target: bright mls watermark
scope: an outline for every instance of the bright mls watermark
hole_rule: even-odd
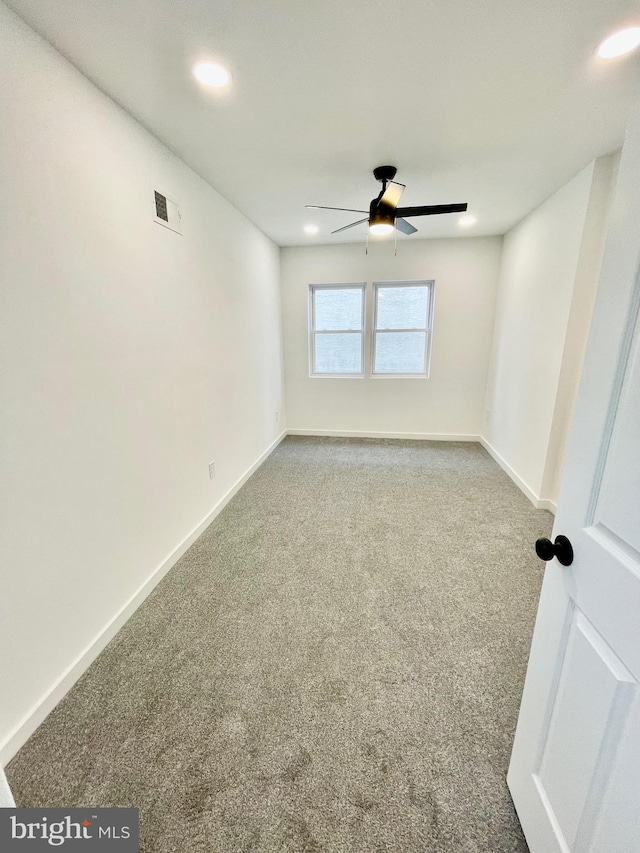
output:
[[[0,849],[3,853],[49,851],[53,848],[68,851],[98,851],[118,853],[139,853],[139,814],[136,808],[109,808],[67,809],[57,808],[35,809],[1,808],[0,813]]]

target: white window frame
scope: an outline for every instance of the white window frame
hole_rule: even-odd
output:
[[[367,282],[361,282],[332,284],[328,283],[315,283],[309,284],[308,309],[309,313],[308,326],[309,372],[310,378],[344,379],[365,379],[365,339],[367,335],[366,320]],[[327,330],[315,331],[315,291],[323,289],[337,290],[342,289],[359,289],[362,293],[362,301],[361,326],[360,330],[347,329],[341,330]],[[359,334],[361,338],[361,372],[341,372],[337,373],[315,372],[315,338],[317,334]]]
[[[371,330],[371,353],[370,378],[375,379],[428,379],[430,375],[432,336],[435,288],[435,280],[395,280],[391,281],[373,281],[373,316]],[[427,286],[428,294],[428,301],[426,323],[426,327],[386,330],[379,330],[377,326],[378,304],[378,293],[380,288],[401,287],[412,287],[419,286]],[[423,371],[419,372],[404,373],[375,371],[376,345],[376,338],[378,331],[387,334],[414,332],[421,332],[425,334],[425,354]]]

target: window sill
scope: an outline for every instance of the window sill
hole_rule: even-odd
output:
[[[364,379],[366,378],[364,374],[354,374],[348,373],[332,374],[324,373],[320,374],[316,374],[310,373],[309,376],[310,379]]]
[[[396,373],[382,374],[371,374],[369,378],[378,380],[379,379],[383,380],[394,379],[413,379],[424,380],[429,379],[429,375],[427,373],[413,374],[406,374]]]
[[[313,379],[355,379],[394,380],[398,379],[402,380],[406,379],[415,380],[426,380],[430,378],[428,374],[371,374],[367,375],[363,374],[349,374],[345,373],[339,374],[313,374],[309,373],[308,378]]]

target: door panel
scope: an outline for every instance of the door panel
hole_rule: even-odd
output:
[[[632,676],[617,657],[582,614],[577,614],[572,623],[560,678],[558,684],[548,732],[544,744],[536,782],[561,833],[562,840],[570,850],[577,835],[582,816],[589,818],[592,808],[585,809],[590,790],[601,781],[599,777],[607,775],[608,753],[607,744],[616,743],[629,715],[637,686]],[[585,707],[591,705],[589,716],[583,713]]]
[[[591,834],[585,833],[584,846],[579,849],[590,853],[599,853],[610,850],[611,838],[616,840],[617,850],[631,853],[638,850],[639,842],[638,829],[638,804],[637,793],[640,789],[640,763],[638,759],[640,752],[640,702],[635,701],[626,727],[624,739],[620,745],[607,790],[603,796],[603,804],[599,816]]]
[[[626,372],[611,438],[606,466],[594,514],[594,521],[615,535],[632,550],[636,561],[640,566],[640,521],[639,517],[640,499],[640,336],[637,331],[631,353],[629,366]]]

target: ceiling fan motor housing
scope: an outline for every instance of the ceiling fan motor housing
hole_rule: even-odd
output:
[[[373,199],[370,204],[369,217],[369,226],[386,225],[394,227],[396,216],[396,206],[388,204],[381,200],[385,194],[388,183],[394,180],[397,170],[395,166],[387,165],[376,167],[373,172],[375,178],[382,183],[382,189],[378,197]]]
[[[375,224],[389,224],[393,226],[395,221],[395,209],[388,205],[380,203],[379,198],[375,198],[370,202],[369,219],[370,225]]]

